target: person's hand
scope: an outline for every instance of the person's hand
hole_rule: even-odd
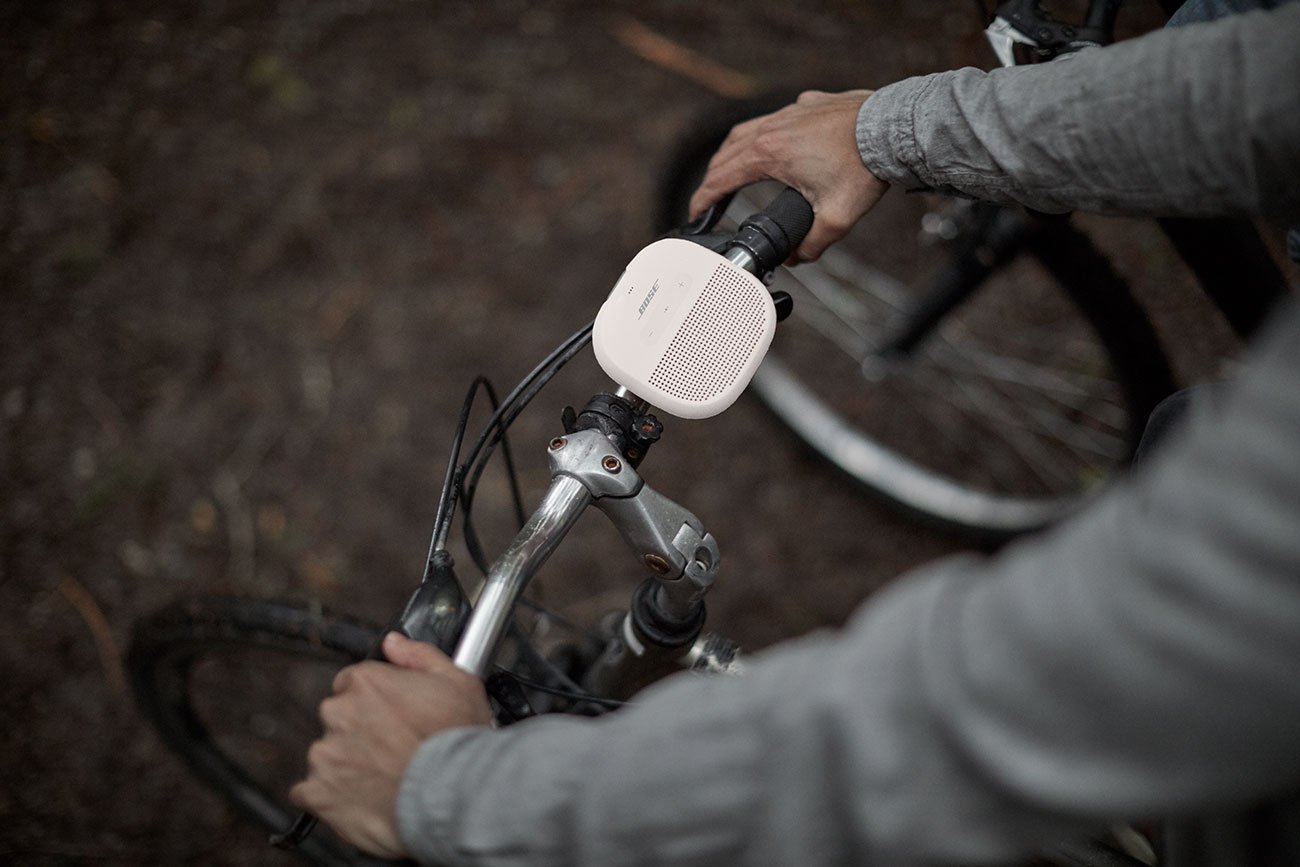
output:
[[[341,670],[334,681],[334,695],[324,700],[319,708],[325,735],[308,750],[308,778],[292,787],[289,798],[296,806],[319,817],[344,839],[368,853],[391,859],[407,855],[396,830],[396,802],[403,774],[421,742],[434,733],[456,727],[489,724],[491,713],[481,681],[455,667],[448,657],[432,646],[391,632],[384,638],[383,651],[389,662],[363,662]]]
[[[855,130],[858,111],[872,90],[856,90],[835,94],[811,91],[799,95],[797,102],[774,113],[736,125],[710,163],[702,183],[689,202],[692,219],[729,192],[762,179],[776,179],[800,191],[814,208],[814,225],[795,255],[798,261],[814,261],[827,247],[844,236],[858,219],[873,207],[889,187],[863,165],[857,147]]]

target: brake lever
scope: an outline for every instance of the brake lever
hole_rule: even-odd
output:
[[[694,241],[695,237],[706,235],[711,232],[729,207],[735,193],[734,191],[727,194],[704,211],[696,220],[689,222],[675,231],[680,233],[679,237]]]
[[[673,238],[691,241],[719,254],[724,253],[732,238],[734,233],[723,231],[713,231],[727,209],[736,193],[732,192],[710,206],[696,219],[668,231],[660,238]]]
[[[449,655],[453,650],[468,618],[470,609],[455,574],[452,558],[445,550],[436,550],[427,563],[424,578],[400,613],[383,632],[396,631],[407,637],[430,643]],[[273,847],[283,850],[295,850],[313,833],[318,824],[318,817],[303,811],[284,832],[270,834],[269,842]],[[366,659],[383,661],[382,643],[377,643],[372,648]]]
[[[729,246],[734,235],[733,233],[724,231],[699,234],[684,234],[682,229],[674,229],[664,235],[663,238],[674,238],[690,241],[706,248],[715,253],[723,254]]]

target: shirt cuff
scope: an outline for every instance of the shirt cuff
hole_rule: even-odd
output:
[[[423,864],[453,865],[459,862],[451,845],[452,837],[451,831],[457,810],[456,787],[454,783],[460,775],[456,759],[471,752],[468,748],[474,740],[494,735],[492,728],[472,727],[445,731],[428,738],[421,744],[405,771],[398,795],[396,814],[398,835],[411,857]]]
[[[907,79],[890,85],[877,91],[865,100],[858,113],[856,127],[856,140],[860,156],[867,169],[883,181],[910,190],[928,189],[931,185],[922,175],[923,164],[915,133],[916,104],[935,84],[942,74]]]

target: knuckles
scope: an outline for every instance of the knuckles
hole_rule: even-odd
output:
[[[755,154],[762,159],[769,160],[780,156],[784,146],[784,136],[776,130],[769,127],[758,132],[753,141],[752,148]]]
[[[314,806],[313,791],[309,782],[303,781],[292,786],[288,794],[289,799],[292,804],[300,809],[307,811],[311,811]]]
[[[319,707],[319,718],[327,730],[336,730],[342,728],[350,718],[348,711],[349,704],[339,696],[332,696],[323,700]]]
[[[353,678],[355,665],[350,665],[340,670],[335,676],[332,683],[332,689],[335,694],[340,693],[346,690],[350,681]]]
[[[307,761],[309,769],[314,771],[331,765],[335,757],[335,751],[328,739],[321,739],[312,743],[307,750]]]
[[[348,666],[341,670],[336,676],[333,683],[333,690],[335,694],[361,689],[373,686],[379,676],[380,672],[386,668],[388,664],[375,661],[365,661]]]

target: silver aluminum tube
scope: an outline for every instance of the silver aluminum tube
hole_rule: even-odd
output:
[[[554,478],[542,502],[508,548],[492,566],[479,599],[473,610],[453,658],[457,666],[481,679],[487,676],[496,646],[509,622],[515,602],[531,578],[562,540],[592,499],[590,492],[581,482],[567,475],[559,475]]]
[[[650,408],[650,404],[633,393],[624,386],[619,385],[614,394],[628,402],[634,413],[641,414],[648,412]]]
[[[733,246],[726,251],[724,258],[741,268],[753,274],[758,263],[753,255],[743,248],[738,246]]]

